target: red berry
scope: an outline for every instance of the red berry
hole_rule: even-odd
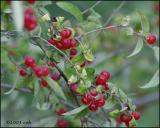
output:
[[[44,86],[44,88],[48,86],[46,85],[48,85],[46,80],[42,79],[41,78],[41,84],[43,88]]]
[[[69,40],[67,39],[65,39],[61,41],[63,46],[63,49],[69,49],[71,46],[71,44]]]
[[[130,121],[132,118],[132,116],[124,114],[123,113],[120,117],[121,121],[124,122],[130,122]]]
[[[62,43],[61,42],[57,42],[56,45],[57,48],[60,49],[64,49],[64,47]]]
[[[24,13],[24,28],[29,31],[30,31],[36,28],[37,24],[37,20],[33,13],[33,12],[32,8],[27,8]]]
[[[98,106],[93,102],[87,107],[92,111],[94,111],[98,110]]]
[[[32,68],[34,72],[38,78],[42,76],[43,76],[43,72],[41,67],[39,66],[35,66]]]
[[[101,75],[104,75],[106,78],[107,81],[110,77],[110,73],[106,70],[105,70],[101,72]]]
[[[77,54],[77,50],[75,48],[71,48],[73,49],[70,49],[70,54],[71,56],[75,56]]]
[[[125,122],[125,124],[128,128],[130,124],[129,122]]]
[[[26,1],[30,4],[34,4],[36,0],[28,0]]]
[[[85,66],[85,62],[83,62],[80,66],[80,67],[84,67]]]
[[[74,83],[70,85],[71,87],[72,92],[75,94],[79,94],[79,92],[77,92],[78,84],[76,83]]]
[[[96,99],[95,104],[99,107],[101,107],[105,105],[105,101],[106,99],[104,95],[100,95],[102,96],[97,100]]]
[[[70,45],[71,47],[75,47],[77,44],[77,40],[75,39],[70,39]]]
[[[119,115],[116,119],[116,123],[119,124],[123,123],[122,122],[120,118],[120,117]]]
[[[152,45],[155,44],[156,40],[157,40],[155,35],[153,34],[149,34],[146,38],[146,39],[148,43],[148,44]]]
[[[72,33],[73,32],[69,29],[64,29],[64,30],[60,32],[60,36],[64,39],[66,39],[70,37]]]
[[[48,66],[43,66],[42,68],[41,66],[42,70],[43,76],[47,76],[49,74],[49,70]]]
[[[64,107],[61,108],[56,111],[56,113],[57,115],[62,116],[63,113],[67,112],[67,109]]]
[[[106,80],[106,76],[100,74],[97,78],[96,81],[96,85],[102,85],[106,84],[107,78]]]
[[[25,59],[25,65],[29,67],[33,67],[35,65],[35,61],[33,57],[29,56],[26,56]]]
[[[20,69],[19,74],[19,75],[23,77],[27,75],[27,73],[25,69]]]
[[[90,92],[91,95],[95,97],[96,96],[98,95],[98,91],[96,89],[92,89]]]
[[[56,125],[58,128],[61,128],[68,127],[69,124],[68,123],[65,119],[58,119]]]
[[[103,84],[105,85],[101,85],[103,89],[102,92],[109,90],[108,84]]]
[[[56,45],[57,41],[56,39],[52,38],[51,37],[48,41],[50,44],[55,45]]]
[[[140,118],[140,113],[138,112],[133,112],[132,114],[135,120],[139,120]]]
[[[56,81],[60,79],[61,77],[61,76],[59,72],[55,72],[51,77],[52,79]]]

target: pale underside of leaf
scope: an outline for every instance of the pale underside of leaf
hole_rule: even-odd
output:
[[[154,46],[153,48],[156,59],[158,62],[159,64],[159,47],[158,46]]]
[[[139,53],[143,47],[143,39],[139,38],[138,37],[138,41],[135,48],[132,53],[128,56],[127,55],[128,58],[133,56]]]
[[[139,88],[146,88],[155,87],[159,85],[159,70],[157,70],[155,74],[153,76],[151,80],[145,85]]]
[[[81,106],[77,108],[65,113],[62,114],[64,115],[73,115],[78,113],[85,109],[87,106]]]

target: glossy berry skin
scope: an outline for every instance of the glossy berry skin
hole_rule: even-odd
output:
[[[148,44],[151,45],[155,44],[157,39],[155,35],[153,34],[149,34],[146,38]]]
[[[43,88],[47,87],[47,85],[48,85],[46,80],[42,79],[41,80],[41,84]]]
[[[62,30],[60,33],[61,38],[63,39],[67,39],[71,36],[72,32],[71,30],[66,28],[67,29]]]
[[[98,106],[93,102],[87,107],[92,111],[94,111],[98,110]]]
[[[56,125],[58,128],[60,128],[69,127],[69,126],[68,122],[64,119],[58,119]]]
[[[96,106],[101,107],[103,107],[105,105],[105,101],[106,99],[104,95],[100,95],[102,96],[97,100],[95,102]]]
[[[66,39],[62,40],[61,42],[63,46],[63,49],[69,49],[71,46],[70,40]]]
[[[106,80],[109,80],[110,76],[110,74],[107,70],[103,70],[105,71],[102,71],[100,75],[104,75],[106,78]]]
[[[98,91],[96,89],[92,89],[90,92],[91,95],[95,97],[96,96],[98,95]]]
[[[120,120],[123,122],[130,122],[132,118],[132,116],[124,114],[123,113],[120,117]]]
[[[74,83],[70,85],[71,87],[72,93],[77,94],[79,94],[79,92],[77,92],[78,84],[76,83]]]
[[[24,13],[24,28],[29,31],[31,31],[37,27],[37,20],[33,13],[33,12],[32,8],[27,8]]]
[[[33,57],[29,56],[26,56],[25,58],[25,62],[24,62],[26,66],[31,67],[33,67],[35,65],[35,61]]]
[[[48,43],[53,45],[57,45],[56,44],[58,41],[54,38],[50,38],[49,40],[48,38]]]
[[[77,50],[75,48],[71,48],[73,49],[70,49],[70,56],[75,56],[77,54]]]
[[[40,67],[42,68],[42,72],[43,76],[48,76],[49,72],[49,70],[48,66],[42,66],[44,67]]]
[[[26,70],[24,69],[20,69],[19,74],[20,76],[25,77],[27,74]]]
[[[106,84],[107,79],[106,78],[104,75],[99,75],[96,80],[96,85],[102,85]]]
[[[51,77],[52,79],[56,81],[60,79],[61,77],[61,76],[59,72],[55,72]]]
[[[60,108],[56,111],[56,113],[57,115],[62,116],[63,113],[67,112],[67,109],[64,107]]]
[[[93,99],[94,101],[94,97],[91,96],[90,93],[86,93],[84,96],[83,98],[82,96],[81,102],[86,105],[90,104],[92,101]]]
[[[37,77],[39,78],[43,76],[43,72],[41,67],[40,66],[36,66],[32,68]]]
[[[75,39],[70,39],[70,46],[72,47],[76,47],[77,43],[77,40]]]
[[[132,114],[135,120],[139,120],[140,118],[140,113],[138,112],[133,112]]]

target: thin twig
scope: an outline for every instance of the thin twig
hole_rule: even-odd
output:
[[[101,1],[98,1],[94,4],[89,8],[88,8],[81,13],[83,14],[90,10],[91,9],[92,9],[98,5]]]

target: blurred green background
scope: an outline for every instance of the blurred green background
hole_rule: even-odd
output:
[[[141,89],[138,87],[142,86],[149,81],[158,68],[159,68],[155,58],[153,56],[153,51],[148,47],[144,44],[143,50],[137,55],[132,58],[126,58],[126,56],[130,54],[134,48],[137,42],[136,38],[126,36],[124,32],[110,32],[101,33],[97,38],[92,40],[95,33],[91,35],[90,42],[88,42],[92,48],[93,52],[96,57],[95,61],[91,66],[95,68],[97,73],[104,69],[110,70],[111,74],[111,81],[124,90],[124,92],[128,94],[138,106],[137,107],[137,111],[140,111],[141,115],[141,118],[138,122],[138,127],[159,127],[159,98],[158,100],[159,92],[159,86],[154,88],[145,89]],[[20,93],[16,91],[9,95],[4,95],[2,89],[1,94],[1,120],[2,126],[6,126],[6,120],[21,120],[25,121],[38,122],[38,124],[45,123],[45,118],[51,117],[50,121],[47,121],[48,126],[53,123],[53,118],[57,118],[52,110],[41,111],[31,106],[33,96],[30,94]],[[151,1],[127,1],[119,12],[125,15],[130,15],[134,17],[136,9],[143,11],[149,19],[150,24],[151,28],[151,32],[159,35],[159,27],[156,26],[155,21],[159,14],[154,11],[154,4],[157,2]],[[113,11],[120,3],[119,1],[102,1],[93,9],[102,16],[101,19],[103,25]],[[50,12],[52,16],[63,16],[67,19],[71,19],[76,24],[74,17],[68,13],[56,6],[55,1],[50,5],[46,6],[46,9]],[[84,10],[92,6],[96,1],[70,1],[76,5],[82,10]],[[140,24],[140,20],[132,25]],[[5,78],[8,78],[8,75],[6,74]],[[135,18],[130,20],[136,20]],[[155,45],[159,45],[158,43]]]

